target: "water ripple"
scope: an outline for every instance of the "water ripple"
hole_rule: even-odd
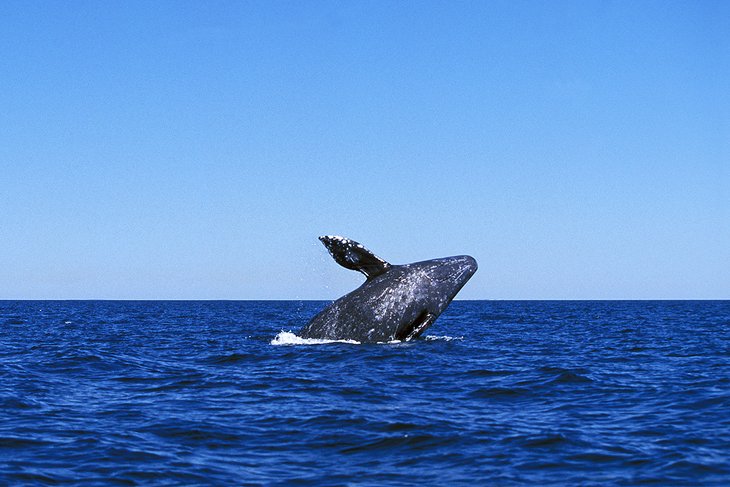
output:
[[[292,332],[326,304],[319,302],[4,302],[0,302],[0,485],[148,485],[402,485],[480,484],[508,485],[730,485],[730,420],[730,302],[455,302],[420,341],[372,345],[303,341]]]

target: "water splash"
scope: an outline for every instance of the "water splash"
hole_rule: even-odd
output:
[[[302,338],[291,332],[282,330],[280,333],[278,333],[270,343],[277,346],[286,345],[318,345],[334,343],[361,344],[361,342],[353,340],[336,340],[318,339]]]
[[[337,343],[342,343],[360,345],[361,342],[354,340],[335,340],[325,339],[303,338],[290,331],[282,331],[271,340],[270,344],[278,346],[289,345],[319,345]],[[446,341],[463,340],[464,336],[443,336],[429,335],[421,338],[428,341]],[[412,342],[412,340],[406,341],[396,340],[373,343],[376,344],[388,344],[392,345]]]
[[[445,336],[427,335],[429,336],[424,336],[423,339],[430,341],[447,341],[462,340],[465,338],[462,336],[458,336],[454,337],[450,336]]]

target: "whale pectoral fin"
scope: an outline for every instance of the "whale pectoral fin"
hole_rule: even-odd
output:
[[[404,336],[398,336],[395,338],[405,341],[409,341],[420,336],[427,328],[433,324],[437,317],[437,315],[424,311],[416,319],[409,327],[404,330],[405,331]]]
[[[371,279],[386,272],[392,265],[378,257],[359,243],[343,237],[337,236],[322,236],[318,238],[325,246],[336,262],[347,269],[358,271],[362,273],[369,279]]]

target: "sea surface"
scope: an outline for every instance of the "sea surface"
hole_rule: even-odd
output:
[[[513,301],[455,301],[421,339],[405,343],[372,344],[307,342],[294,335],[326,302],[0,301],[0,485],[643,485],[730,485],[730,301]]]

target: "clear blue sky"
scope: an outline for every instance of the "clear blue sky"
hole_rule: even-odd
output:
[[[359,240],[383,258],[398,263],[464,253],[474,255],[481,267],[459,297],[476,299],[730,298],[730,1],[529,2],[271,2],[2,1],[0,13],[0,298],[211,299],[333,299],[360,284],[360,275],[338,267],[315,238],[321,234],[341,234]]]

